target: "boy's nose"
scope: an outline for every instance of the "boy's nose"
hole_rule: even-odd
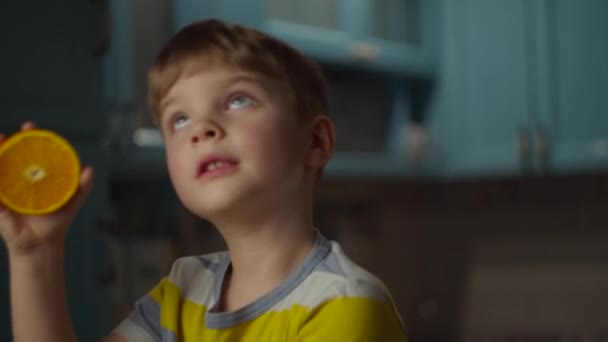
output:
[[[206,140],[215,139],[219,138],[222,134],[221,132],[221,128],[215,124],[210,122],[206,122],[201,124],[201,126],[197,129],[195,129],[194,133],[191,138],[191,143],[197,143],[202,140]]]

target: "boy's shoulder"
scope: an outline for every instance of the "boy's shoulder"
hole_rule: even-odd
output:
[[[370,272],[360,266],[349,258],[337,242],[330,241],[331,250],[324,258],[291,294],[292,300],[298,298],[305,299],[307,307],[313,307],[337,298],[355,298],[377,300],[391,303],[392,301],[390,294],[387,288],[381,280]]]
[[[216,252],[207,254],[181,257],[175,260],[172,266],[170,276],[172,275],[178,277],[187,277],[191,275],[206,272],[214,274],[223,266],[229,262],[229,255],[227,251]]]
[[[280,305],[288,303],[297,303],[311,308],[336,298],[357,298],[392,302],[391,296],[387,288],[380,279],[350,259],[337,242],[323,239],[323,243],[316,247],[327,252],[318,254],[320,259],[309,265],[304,265],[303,268],[310,266],[309,272],[302,273],[301,269],[298,276],[290,278],[283,286],[292,290],[276,304]],[[195,295],[199,301],[205,302],[214,297],[215,287],[219,282],[230,262],[230,257],[227,251],[201,255],[181,257],[175,261],[168,277],[168,281],[180,288],[182,294]]]
[[[187,295],[188,299],[204,302],[210,299],[214,291],[213,285],[217,283],[218,277],[221,277],[226,268],[229,263],[229,255],[227,251],[222,251],[208,254],[192,256],[187,256],[181,257],[175,260],[167,277],[168,282],[177,287],[183,295]]]

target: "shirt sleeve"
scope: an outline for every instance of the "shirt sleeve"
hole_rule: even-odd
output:
[[[362,342],[376,341],[399,342],[406,341],[406,332],[403,324],[392,302],[374,299],[353,297],[341,297],[329,301],[321,305],[309,313],[306,321],[299,332],[297,342],[306,342],[335,341]]]
[[[111,333],[124,337],[129,341],[160,341],[162,332],[161,329],[161,304],[163,300],[164,289],[167,283],[167,279],[165,277],[158,285],[147,294],[136,302],[133,310],[128,317],[119,324]]]

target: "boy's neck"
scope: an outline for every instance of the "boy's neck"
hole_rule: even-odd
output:
[[[278,226],[267,226],[262,228],[246,227],[240,231],[223,234],[229,250],[232,264],[232,274],[238,278],[249,279],[274,277],[285,278],[294,270],[294,264],[298,265],[309,253],[314,243],[315,233],[311,223],[295,223]]]
[[[261,224],[247,224],[241,227],[233,226],[217,226],[227,243],[231,259],[231,271],[224,280],[223,301],[222,309],[228,311],[241,307],[255,300],[279,285],[293,272],[299,268],[310,253],[314,244],[315,234],[312,224],[312,219],[298,217],[284,218],[275,217]]]

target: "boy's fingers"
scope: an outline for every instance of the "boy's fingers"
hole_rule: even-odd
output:
[[[34,122],[30,121],[25,121],[27,122],[23,123],[21,129],[24,130],[29,130],[34,129],[36,128],[36,124]]]
[[[93,183],[94,171],[92,167],[84,167],[81,173],[79,189],[74,197],[71,201],[69,205],[71,207],[70,210],[78,211],[88,196],[93,187]]]
[[[0,202],[0,235],[5,239],[9,238],[9,234],[13,234],[12,230],[15,224],[14,214]],[[0,146],[6,140],[6,136],[0,133]]]
[[[11,238],[14,234],[14,230],[16,226],[16,220],[14,215],[12,211],[0,203],[0,236],[6,240]]]
[[[29,130],[37,128],[36,124],[32,121],[27,121],[23,123],[21,127],[21,130]],[[6,139],[6,135],[4,134],[0,134],[0,144],[2,144]]]
[[[93,183],[94,171],[92,167],[86,166],[88,167],[84,167],[81,173],[80,180],[80,184],[81,190],[88,192],[92,189]]]

